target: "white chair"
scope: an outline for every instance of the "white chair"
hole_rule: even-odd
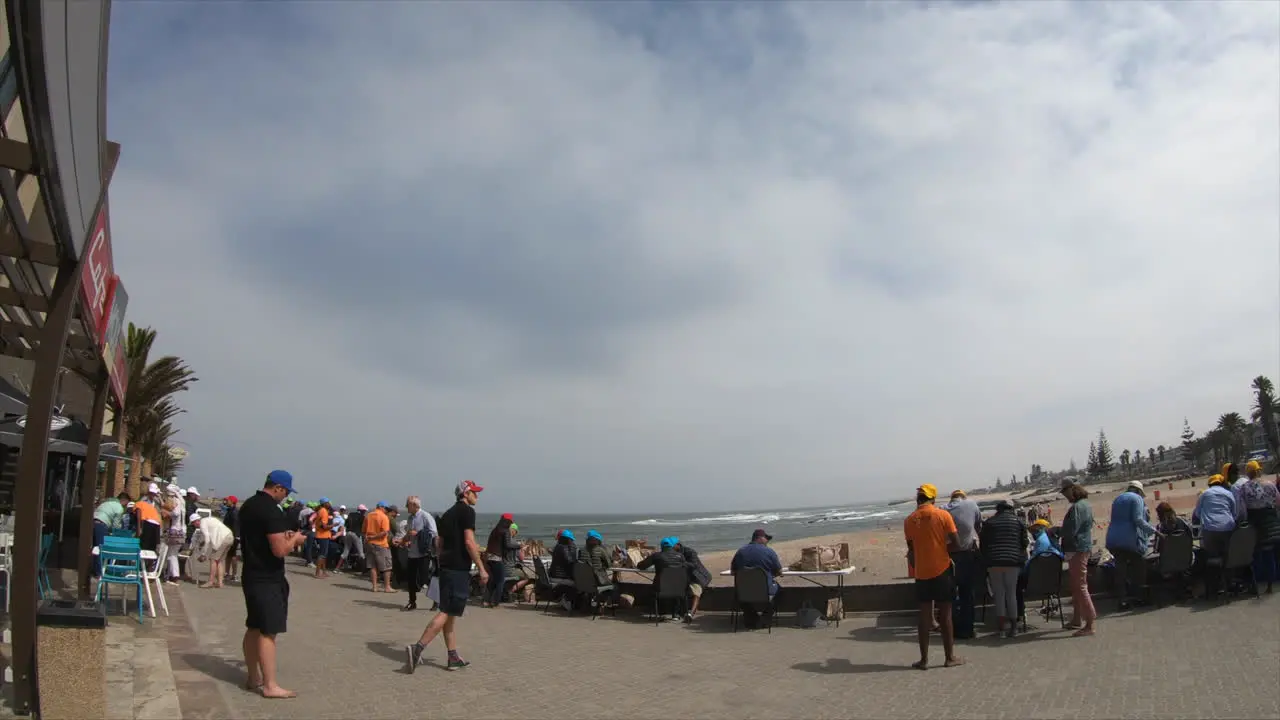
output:
[[[155,590],[160,602],[161,607],[166,617],[170,616],[163,588],[163,584],[160,578],[161,566],[161,556],[152,551],[142,550],[141,555],[145,571],[144,586],[153,619],[157,615],[150,585],[155,584]],[[154,567],[147,566],[154,561]]]

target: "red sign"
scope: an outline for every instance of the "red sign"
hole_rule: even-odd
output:
[[[112,249],[107,224],[107,210],[105,204],[100,210],[87,244],[81,267],[81,291],[85,304],[85,320],[96,344],[101,349],[105,341],[106,326],[109,318],[110,304],[109,293],[114,275]]]

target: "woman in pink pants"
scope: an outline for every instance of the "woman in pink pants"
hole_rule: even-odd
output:
[[[1061,545],[1069,564],[1069,583],[1072,599],[1072,619],[1069,627],[1074,628],[1076,637],[1093,635],[1096,616],[1088,586],[1088,561],[1092,547],[1092,532],[1095,524],[1093,512],[1087,500],[1089,492],[1080,485],[1070,484],[1062,489],[1062,493],[1071,504],[1064,517],[1061,532]]]

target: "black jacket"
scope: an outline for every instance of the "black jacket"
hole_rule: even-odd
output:
[[[578,558],[578,549],[572,541],[567,543],[559,543],[553,548],[551,565],[548,572],[549,576],[556,579],[573,579],[573,564]]]
[[[689,571],[690,581],[704,588],[710,587],[712,580],[712,576],[700,559],[696,551],[692,548],[681,545],[681,551],[684,558],[685,564]]]
[[[1022,567],[1026,562],[1029,542],[1026,523],[1011,508],[998,512],[983,524],[979,539],[982,556],[987,567]]]
[[[654,585],[658,585],[661,574],[664,569],[671,567],[685,567],[685,556],[673,548],[654,553],[643,559],[637,565],[638,569],[645,570],[651,567],[655,569]]]

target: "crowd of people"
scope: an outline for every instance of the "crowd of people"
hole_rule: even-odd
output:
[[[1143,482],[1134,479],[1112,502],[1104,542],[1096,543],[1093,532],[1099,528],[1085,486],[1070,482],[1059,491],[1070,504],[1060,526],[1054,527],[1045,506],[1020,508],[1011,500],[1000,501],[988,518],[962,490],[953,491],[949,504],[937,507],[937,486],[923,483],[917,490],[917,509],[904,522],[904,533],[920,606],[918,633],[921,657],[914,667],[927,669],[930,634],[941,632],[947,667],[964,663],[954,652],[954,640],[974,637],[975,608],[984,590],[990,592],[997,619],[996,634],[1015,637],[1019,618],[1025,618],[1024,590],[1033,560],[1047,554],[1067,562],[1072,615],[1067,627],[1078,637],[1094,635],[1097,616],[1089,586],[1089,566],[1099,565],[1112,571],[1120,611],[1147,604],[1152,585],[1171,580],[1189,598],[1194,583],[1202,581],[1207,599],[1225,592],[1271,592],[1280,572],[1280,495],[1276,483],[1263,480],[1261,464],[1250,460],[1242,473],[1235,463],[1227,463],[1200,494],[1189,521],[1180,516],[1168,501],[1155,506],[1156,523],[1152,523]],[[1187,549],[1197,537],[1200,545],[1176,577],[1163,577],[1159,559],[1171,537],[1187,534]],[[1236,531],[1248,527],[1252,563],[1241,571],[1225,561]]]

